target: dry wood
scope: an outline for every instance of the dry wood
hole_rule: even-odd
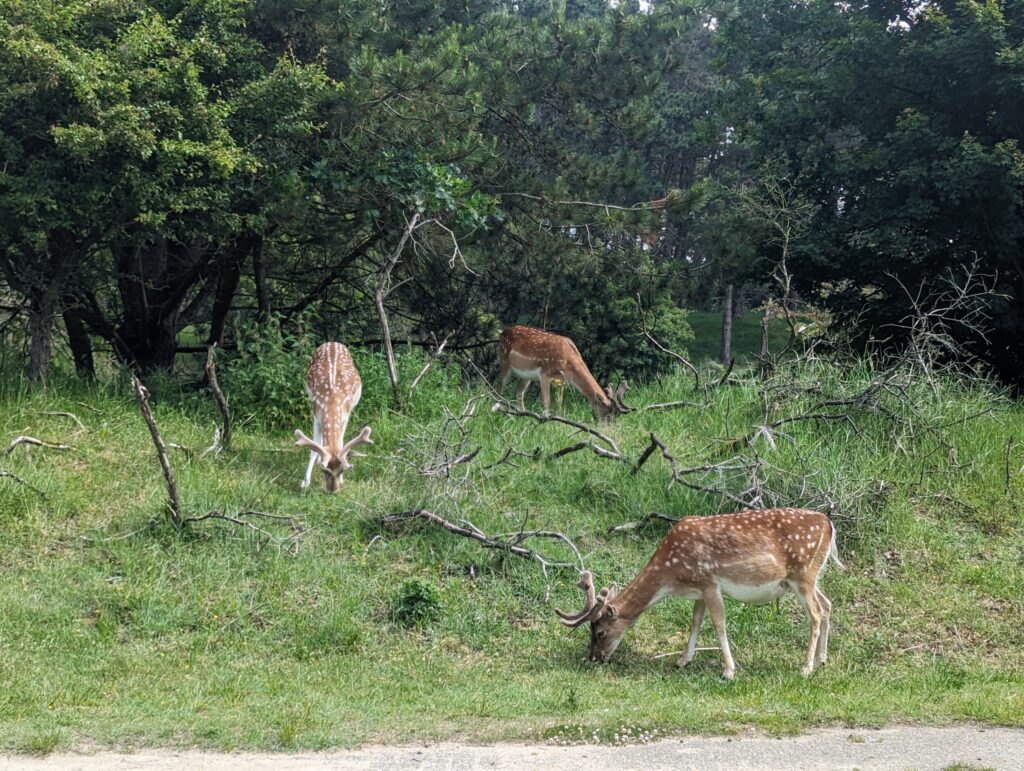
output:
[[[0,469],[0,478],[9,478],[20,484],[25,486],[37,493],[44,498],[46,498],[46,494],[41,490],[12,472],[6,470]]]
[[[81,431],[88,431],[88,429],[81,420],[80,418],[73,413],[66,411],[44,411],[36,413],[37,414],[46,416],[67,418],[75,422]]]
[[[148,391],[137,376],[133,372],[132,382],[138,405],[147,424],[166,480],[169,502],[169,514],[171,522],[176,530],[180,530],[183,522],[179,497],[174,473],[167,454],[167,450],[163,439],[151,410],[148,400]]]
[[[493,409],[510,416],[529,417],[540,423],[553,422],[565,424],[590,434],[606,444],[615,455],[621,455],[619,448],[613,440],[593,427],[556,415],[544,416],[536,412],[516,410],[505,404],[500,402],[495,404]]]
[[[649,522],[657,520],[669,522],[674,524],[680,520],[680,518],[657,512],[652,512],[639,520],[610,527],[607,532],[614,533],[637,529]]]
[[[418,519],[424,520],[449,532],[478,541],[486,548],[500,550],[540,564],[546,583],[548,578],[547,568],[571,568],[583,571],[583,560],[577,547],[564,534],[553,531],[526,531],[495,537],[489,536],[468,520],[464,520],[465,527],[451,522],[426,509],[419,508],[388,515],[383,518],[383,524],[393,524]],[[541,537],[557,539],[570,546],[580,564],[551,561],[536,550],[521,546],[521,542],[532,537]],[[551,590],[548,584],[546,595]]]
[[[211,391],[221,414],[223,427],[220,438],[219,448],[229,451],[231,440],[231,422],[230,413],[227,401],[219,385],[216,372],[215,353],[216,343],[212,343],[208,349],[205,369]]]
[[[6,456],[12,453],[14,449],[21,445],[37,446],[49,449],[64,450],[71,450],[75,448],[62,444],[52,444],[27,435],[21,435],[14,439],[0,454],[0,456]]]
[[[448,335],[438,344],[433,352],[428,355],[428,360],[409,386],[408,393],[410,400],[415,389],[421,379],[431,367],[436,360],[440,357],[449,341],[450,335]]]

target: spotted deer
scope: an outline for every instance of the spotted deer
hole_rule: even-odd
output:
[[[351,413],[361,398],[362,386],[360,377],[346,345],[330,341],[320,346],[315,353],[307,373],[306,389],[313,406],[313,439],[308,438],[301,430],[295,430],[296,446],[311,447],[310,459],[301,486],[304,490],[310,485],[313,468],[318,459],[323,470],[325,487],[330,492],[338,492],[343,479],[343,473],[352,467],[349,458],[364,455],[352,449],[359,445],[372,444],[370,427],[365,425],[354,438],[345,444],[344,438]]]
[[[706,609],[710,611],[724,660],[724,678],[733,679],[735,668],[726,633],[723,595],[747,603],[767,603],[792,590],[810,617],[810,642],[803,674],[809,677],[817,663],[826,662],[832,604],[817,586],[829,556],[842,568],[836,547],[834,527],[826,515],[810,510],[785,508],[751,511],[708,517],[687,517],[679,521],[664,538],[645,567],[619,594],[613,585],[595,593],[591,572],[585,571],[578,585],[587,593],[585,607],[575,615],[556,610],[563,624],[573,629],[589,621],[591,633],[589,659],[604,662],[614,653],[626,631],[634,625],[641,614],[661,600],[675,595],[694,600],[692,623],[687,649],[676,665],[685,667],[694,659],[698,633]]]
[[[621,402],[626,386],[623,382],[616,393],[609,387],[602,388],[591,373],[571,339],[532,327],[518,325],[504,329],[499,339],[500,386],[499,393],[503,393],[511,376],[518,377],[516,396],[520,409],[525,411],[524,395],[531,382],[539,381],[543,405],[543,415],[548,416],[550,409],[550,385],[552,381],[568,382],[586,397],[599,421],[612,414],[628,412],[629,408]]]

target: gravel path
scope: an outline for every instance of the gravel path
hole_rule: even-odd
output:
[[[615,746],[586,745],[563,747],[544,745],[508,744],[481,746],[450,744],[398,747],[372,746],[355,750],[291,753],[212,753],[197,751],[147,750],[129,754],[103,752],[87,755],[55,754],[40,758],[24,756],[0,756],[0,768],[15,771],[103,771],[188,769],[194,771],[306,771],[310,769],[540,769],[689,769],[741,771],[745,769],[942,769],[959,764],[959,769],[998,769],[1002,771],[1024,771],[1024,730],[967,726],[939,728],[902,726],[876,730],[850,729],[823,729],[794,737],[772,738],[752,733],[728,737],[687,737],[664,740],[645,745]]]

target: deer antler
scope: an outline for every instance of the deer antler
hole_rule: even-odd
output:
[[[577,585],[586,591],[586,602],[584,608],[576,614],[568,614],[556,608],[556,612],[563,624],[568,627],[573,628],[577,627],[584,623],[597,617],[604,608],[610,597],[610,588],[604,588],[596,595],[591,571],[585,570],[582,575]]]
[[[611,403],[614,410],[617,414],[624,414],[632,411],[632,408],[625,406],[622,399],[629,386],[627,380],[621,380],[614,393],[610,385],[604,388],[605,395]]]
[[[296,429],[294,433],[296,440],[295,446],[308,446],[319,454],[321,458],[321,462],[324,466],[330,461],[330,454],[327,449],[320,444],[306,436],[301,430]]]
[[[357,452],[353,448],[359,445],[365,444],[369,445],[374,443],[370,437],[371,429],[369,426],[364,426],[358,434],[343,446],[339,452],[338,457],[343,470],[349,470],[352,466],[348,459],[350,455],[356,457],[365,457],[364,453]]]

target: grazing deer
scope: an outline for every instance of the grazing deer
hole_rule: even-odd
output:
[[[324,474],[325,488],[330,492],[338,492],[345,471],[351,468],[349,456],[364,456],[352,448],[364,444],[372,444],[370,426],[364,426],[357,436],[345,444],[344,437],[351,413],[361,398],[362,386],[360,376],[345,345],[329,341],[318,348],[309,367],[306,379],[306,389],[313,405],[313,439],[308,438],[301,430],[295,430],[296,446],[306,446],[311,448],[310,458],[301,487],[305,489],[309,486],[314,465],[318,458]]]
[[[723,595],[747,603],[767,603],[793,590],[810,618],[811,637],[803,675],[811,675],[816,663],[826,662],[832,602],[816,586],[830,555],[841,568],[836,546],[834,526],[824,514],[808,510],[787,508],[746,511],[727,515],[683,518],[673,527],[659,545],[650,561],[620,594],[613,585],[595,594],[591,573],[585,570],[578,585],[586,591],[586,604],[580,612],[571,615],[556,609],[562,623],[572,628],[591,622],[590,660],[606,661],[617,648],[622,637],[644,611],[666,597],[679,596],[694,600],[691,632],[686,652],[676,664],[685,668],[694,657],[699,629],[706,609],[710,611],[724,660],[724,678],[732,679],[736,670],[726,635]]]
[[[509,378],[514,374],[518,379],[516,395],[520,409],[525,411],[523,396],[532,381],[539,381],[544,409],[543,414],[548,417],[550,406],[550,385],[552,381],[568,382],[586,397],[599,421],[611,414],[629,412],[621,400],[627,384],[621,383],[618,391],[613,393],[609,386],[602,389],[589,370],[571,339],[535,328],[517,325],[504,329],[499,339],[500,393],[504,393]]]

